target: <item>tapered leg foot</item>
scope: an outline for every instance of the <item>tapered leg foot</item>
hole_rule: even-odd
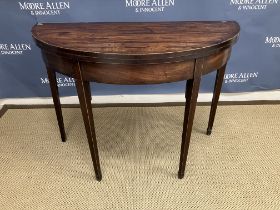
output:
[[[102,175],[100,174],[98,175],[96,175],[96,180],[100,182],[102,179]]]
[[[208,128],[206,133],[207,135],[211,135],[212,131],[213,130]]]
[[[212,129],[215,117],[220,94],[222,86],[224,75],[226,67],[226,63],[224,66],[217,70],[216,78],[215,83],[214,91],[213,96],[211,107],[210,114],[207,131],[207,135],[211,135],[212,131]]]
[[[184,177],[184,173],[178,172],[178,177],[179,179],[183,179]]]

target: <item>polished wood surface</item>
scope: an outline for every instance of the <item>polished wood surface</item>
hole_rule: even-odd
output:
[[[179,22],[137,23],[44,23],[35,25],[32,29],[33,38],[42,51],[43,58],[47,68],[61,136],[63,141],[66,139],[55,74],[57,72],[75,78],[77,91],[80,103],[89,146],[97,180],[102,180],[91,104],[90,81],[103,83],[133,85],[138,84],[155,84],[187,80],[186,93],[186,102],[178,177],[183,178],[184,176],[193,122],[201,78],[205,74],[217,70],[217,73],[207,132],[209,136],[212,130],[226,65],[231,53],[232,45],[237,41],[240,29],[238,23],[231,21],[206,21],[188,22]]]
[[[101,83],[114,84],[155,84],[179,81],[185,80],[193,78],[194,59],[187,59],[187,60],[178,62],[166,63],[149,64],[134,62],[136,63],[126,64],[98,63],[91,61],[78,60],[82,69],[82,76],[85,81],[93,81]],[[43,48],[43,56],[46,64],[61,73],[72,77],[77,78],[73,70],[76,60],[72,58],[51,53],[47,50]],[[204,56],[204,67],[201,74],[206,74],[221,67],[226,63],[230,56],[231,48],[227,48],[217,49],[216,51],[209,55]]]
[[[185,60],[187,58],[197,57],[197,55],[204,55],[211,53],[217,49],[230,46],[236,41],[240,29],[238,24],[233,21],[223,21],[215,22],[211,21],[205,22],[168,22],[146,23],[44,23],[35,25],[32,30],[32,34],[38,45],[58,54],[67,55],[68,58],[72,55],[77,56],[97,62],[114,63],[133,63],[138,62],[159,63],[171,61]]]

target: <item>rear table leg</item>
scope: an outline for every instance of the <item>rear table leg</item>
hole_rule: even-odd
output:
[[[61,107],[61,103],[60,102],[58,89],[57,85],[56,74],[54,70],[48,67],[47,66],[47,70],[49,82],[51,90],[53,100],[55,108],[57,119],[60,131],[62,142],[65,142],[66,140],[66,136],[64,127],[63,118]]]
[[[211,107],[210,114],[207,131],[207,135],[211,135],[213,125],[216,113],[217,106],[219,99],[220,94],[222,86],[224,75],[226,67],[226,64],[219,69],[217,71],[216,77],[214,90],[212,102]]]

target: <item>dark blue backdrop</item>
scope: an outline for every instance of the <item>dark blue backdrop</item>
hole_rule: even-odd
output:
[[[63,0],[59,1],[51,0],[20,1],[10,0],[0,0],[0,98],[29,97],[35,97],[50,96],[45,68],[39,50],[33,42],[30,31],[32,26],[38,22],[74,22],[151,21],[203,20],[237,20],[241,26],[241,33],[239,41],[234,47],[225,77],[223,92],[236,92],[280,89],[280,73],[279,69],[280,63],[280,5],[279,0],[263,1],[260,6],[257,0],[251,1],[247,4],[240,0],[122,0]],[[178,93],[184,91],[185,82],[145,86],[122,86],[98,84],[92,85],[92,93],[96,95],[119,94],[131,94]],[[59,80],[61,96],[76,95],[76,91],[73,87],[73,80],[60,75]],[[200,92],[212,92],[215,75],[211,73],[203,78]]]

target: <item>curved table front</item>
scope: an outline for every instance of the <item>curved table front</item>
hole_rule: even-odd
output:
[[[186,91],[186,101],[180,159],[178,177],[183,179],[185,170],[188,151],[201,76],[210,72],[217,70],[217,74],[208,125],[207,134],[211,134],[213,124],[227,62],[230,56],[232,46],[238,39],[240,28],[237,22],[231,21],[189,21],[185,22],[130,23],[44,23],[35,25],[32,29],[32,35],[37,45],[41,48],[44,61],[46,65],[62,141],[66,140],[62,114],[55,72],[61,73],[75,79],[76,86],[81,107],[93,164],[97,180],[102,180],[92,112],[90,85],[91,81],[110,84],[124,84],[128,85],[145,84],[156,84],[187,80]]]

